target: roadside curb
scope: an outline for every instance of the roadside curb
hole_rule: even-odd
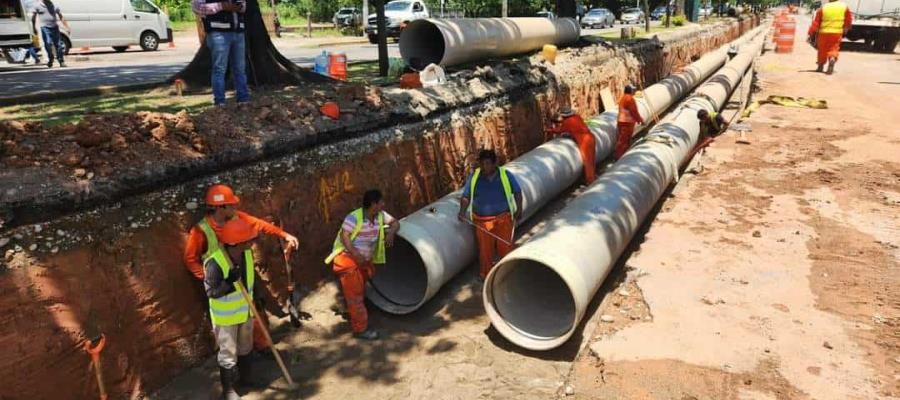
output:
[[[368,38],[359,38],[358,40],[348,41],[338,41],[318,43],[311,47],[317,47],[322,48],[320,47],[335,46],[346,45],[361,44],[365,44],[369,43]]]
[[[165,85],[167,81],[155,81],[143,83],[127,85],[107,85],[89,88],[65,91],[42,91],[25,95],[6,97],[0,97],[0,106],[7,106],[23,104],[27,104],[61,99],[120,93],[152,89],[158,87]]]

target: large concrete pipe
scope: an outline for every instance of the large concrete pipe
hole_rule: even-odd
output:
[[[561,345],[572,336],[588,305],[614,264],[673,178],[698,140],[699,124],[696,115],[698,109],[716,110],[722,106],[761,49],[764,37],[760,36],[745,46],[741,53],[718,72],[649,133],[644,141],[631,149],[579,197],[571,202],[537,234],[526,243],[503,258],[487,277],[483,295],[484,305],[494,327],[511,342],[528,349],[547,350]]]
[[[547,44],[568,45],[577,41],[580,36],[580,28],[578,22],[570,18],[551,19],[535,17],[533,18],[486,18],[432,19],[416,20],[408,24],[401,34],[399,41],[399,50],[405,62],[415,69],[420,70],[432,63],[444,66],[449,66],[491,58],[511,56],[537,50]]]
[[[456,191],[404,218],[394,247],[389,250],[386,268],[381,268],[367,289],[367,297],[379,308],[394,314],[406,314],[416,310],[436,294],[443,285],[475,260],[477,254],[473,228],[457,220],[461,191]],[[523,187],[524,205],[522,223],[548,201],[570,186],[582,175],[580,156],[572,140],[554,140],[539,147],[506,165],[518,178]],[[660,114],[725,63],[727,45],[718,50],[708,54],[679,73],[645,89],[645,98],[638,99],[638,108],[645,120],[650,120],[652,114]],[[587,120],[597,142],[596,160],[602,160],[609,156],[615,143],[617,111],[613,110]],[[762,32],[760,27],[734,42],[741,43]]]

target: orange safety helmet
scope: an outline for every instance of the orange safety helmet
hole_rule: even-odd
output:
[[[219,238],[222,242],[228,245],[234,245],[250,241],[254,239],[258,236],[258,231],[247,222],[239,218],[234,218],[225,223]]]
[[[208,206],[221,206],[234,204],[238,204],[240,201],[239,197],[235,195],[232,189],[228,185],[217,184],[209,188],[207,192],[205,201]]]
[[[340,115],[340,108],[338,104],[334,102],[328,102],[324,104],[319,108],[320,113],[328,117],[333,120],[339,119]]]

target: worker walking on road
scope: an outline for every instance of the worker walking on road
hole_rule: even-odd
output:
[[[852,24],[852,15],[847,5],[841,1],[835,0],[829,0],[829,2],[823,5],[817,12],[808,32],[810,39],[816,34],[816,46],[818,51],[817,60],[817,72],[823,72],[824,65],[827,61],[828,65],[826,73],[830,75],[834,72],[834,67],[838,57],[842,38],[850,28]]]
[[[399,222],[384,210],[385,205],[382,193],[378,190],[369,190],[363,196],[362,207],[355,210],[346,217],[334,243],[332,252],[325,261],[326,264],[333,264],[333,271],[339,278],[346,304],[354,337],[367,340],[377,340],[379,336],[376,331],[368,327],[368,315],[364,302],[365,282],[373,278],[376,264],[381,265],[386,262],[386,247],[391,247],[399,227]]]
[[[495,263],[495,253],[500,259],[513,250],[513,235],[515,224],[521,215],[522,205],[522,192],[515,176],[502,167],[497,166],[497,154],[492,150],[481,150],[478,159],[480,166],[470,176],[465,184],[460,202],[459,219],[471,221],[475,226],[475,232],[479,251],[480,279],[485,279]]]
[[[64,59],[66,50],[65,46],[60,34],[59,23],[62,23],[68,33],[71,35],[72,30],[62,13],[59,7],[54,4],[52,0],[39,0],[32,10],[32,14],[31,21],[33,34],[36,35],[40,34],[43,40],[48,57],[47,67],[52,69],[54,59],[58,60],[60,67],[67,67]],[[38,33],[38,25],[41,29]]]
[[[217,354],[223,398],[227,400],[241,399],[234,389],[238,382],[245,383],[252,372],[248,357],[253,347],[253,324],[249,309],[249,305],[235,284],[239,282],[246,287],[252,299],[255,278],[254,261],[251,245],[259,232],[242,219],[235,218],[226,222],[221,233],[221,241],[224,245],[216,248],[204,258],[204,287],[209,300],[210,313],[215,337],[219,349]]]
[[[577,144],[581,155],[583,165],[584,181],[586,185],[590,185],[595,179],[596,165],[595,159],[596,147],[596,139],[580,115],[576,114],[573,109],[567,107],[560,110],[558,121],[562,122],[548,131],[552,136],[564,134],[568,133]]]
[[[213,185],[208,189],[205,200],[207,211],[203,219],[190,230],[184,254],[184,262],[190,273],[198,280],[203,280],[205,276],[204,267],[201,262],[220,247],[220,238],[223,228],[228,221],[238,219],[247,223],[256,230],[285,240],[287,249],[296,249],[300,243],[296,237],[267,222],[237,210],[240,199],[228,185]],[[261,332],[262,326],[257,326],[257,334],[254,338],[254,349],[262,353],[267,352],[269,346]],[[263,307],[258,307],[263,314]]]
[[[624,89],[624,93],[621,97],[618,104],[617,135],[616,146],[614,156],[616,160],[620,159],[625,153],[630,146],[636,123],[644,124],[644,120],[641,116],[634,98],[635,88],[630,85],[626,85]]]

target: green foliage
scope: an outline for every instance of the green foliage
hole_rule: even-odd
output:
[[[682,15],[671,16],[671,24],[674,26],[683,26],[687,21],[686,17]],[[665,23],[666,25],[666,17],[664,16],[662,20],[664,25]]]

